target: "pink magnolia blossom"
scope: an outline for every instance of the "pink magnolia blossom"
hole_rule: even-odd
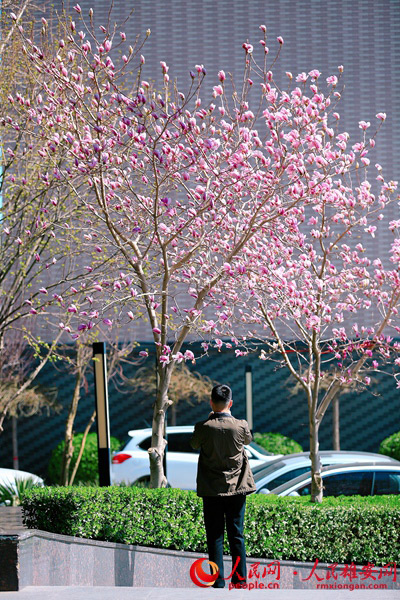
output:
[[[186,350],[184,354],[185,361],[186,360],[194,360],[194,355],[192,351],[188,350]]]
[[[247,55],[252,53],[254,49],[252,45],[247,43],[243,43],[242,47],[245,49]]]

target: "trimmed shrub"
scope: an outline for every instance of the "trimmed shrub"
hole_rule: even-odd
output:
[[[75,483],[84,482],[95,482],[98,477],[98,461],[97,438],[97,433],[89,433],[87,437],[83,454],[77,472],[75,479]],[[65,443],[64,440],[56,446],[52,452],[48,468],[48,477],[50,482],[56,484],[60,482],[63,452]],[[70,473],[76,462],[84,433],[78,433],[74,435],[73,442],[74,449],[70,467]],[[121,447],[121,443],[116,437],[111,437],[110,442],[111,452],[117,451]]]
[[[396,459],[400,461],[400,431],[391,435],[383,440],[380,445],[379,449],[379,453],[389,456]]]
[[[398,562],[400,554],[400,496],[326,498],[321,505],[311,503],[308,497],[279,497],[272,495],[252,495],[248,497],[245,523],[245,536],[248,556],[288,560],[312,561],[347,563],[384,565],[389,562]],[[178,489],[149,489],[133,487],[87,488],[62,487],[34,489],[27,492],[22,501],[24,520],[27,526],[61,534],[107,541],[169,549],[206,552],[206,543],[201,499],[194,493]],[[225,553],[230,552],[225,541]]]
[[[279,433],[254,433],[254,441],[266,450],[275,454],[290,454],[304,451],[303,450],[302,446],[292,439]]]

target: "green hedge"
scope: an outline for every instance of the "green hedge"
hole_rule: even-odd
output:
[[[400,431],[399,431],[384,439],[381,443],[379,449],[379,453],[389,456],[398,460],[400,460]]]
[[[302,446],[294,440],[280,433],[262,433],[256,432],[254,435],[254,441],[266,450],[275,454],[290,454],[304,451],[303,450]]]
[[[291,560],[329,562],[365,564],[369,561],[377,565],[400,561],[400,496],[326,498],[321,505],[312,504],[308,498],[283,498],[272,495],[252,495],[248,497],[245,526],[247,552],[249,556]],[[30,527],[78,537],[171,549],[206,552],[201,500],[195,493],[177,489],[113,488],[60,488],[33,489],[24,496],[22,504],[25,523]],[[229,553],[227,543],[225,550]]]

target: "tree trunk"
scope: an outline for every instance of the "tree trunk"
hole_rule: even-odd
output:
[[[167,408],[173,403],[168,398],[168,390],[173,367],[173,363],[164,367],[158,368],[159,380],[156,402],[154,407],[152,427],[152,439],[151,446],[148,450],[150,462],[150,488],[155,488],[164,487],[168,484],[164,473],[163,464],[163,460],[166,443],[164,436],[164,425]]]
[[[72,485],[75,479],[76,474],[83,454],[86,442],[87,437],[91,427],[96,417],[96,411],[95,409],[84,431],[78,456],[76,461],[69,481],[69,485]]]
[[[80,397],[80,390],[82,378],[81,370],[78,367],[73,395],[66,422],[65,435],[64,441],[65,440],[63,456],[61,476],[60,481],[61,485],[69,485],[69,471],[74,449],[73,444],[73,428]]]
[[[311,485],[311,502],[320,503],[322,502],[323,493],[321,473],[321,464],[319,452],[319,422],[317,422],[314,412],[310,409],[309,413],[310,449],[311,471],[312,476]]]
[[[337,396],[333,399],[332,408],[333,409],[332,416],[332,422],[333,428],[332,432],[333,442],[333,449],[339,451],[340,449],[340,431],[339,408],[339,397]]]
[[[73,444],[73,429],[80,398],[80,390],[87,366],[88,360],[87,350],[83,344],[78,343],[76,350],[76,374],[74,390],[66,421],[65,432],[65,440],[60,481],[61,485],[71,485],[69,478],[69,471],[74,449]]]
[[[12,438],[13,460],[13,469],[19,470],[18,444],[18,422],[17,417],[13,416],[12,419]]]

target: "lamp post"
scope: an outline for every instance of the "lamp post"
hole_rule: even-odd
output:
[[[108,400],[107,371],[105,342],[96,342],[92,344],[93,348],[94,371],[95,391],[96,415],[98,451],[99,486],[111,486],[110,465],[110,434],[109,421]]]
[[[246,419],[249,425],[250,430],[254,429],[253,428],[253,408],[252,385],[252,367],[248,364],[245,369],[246,387]]]

